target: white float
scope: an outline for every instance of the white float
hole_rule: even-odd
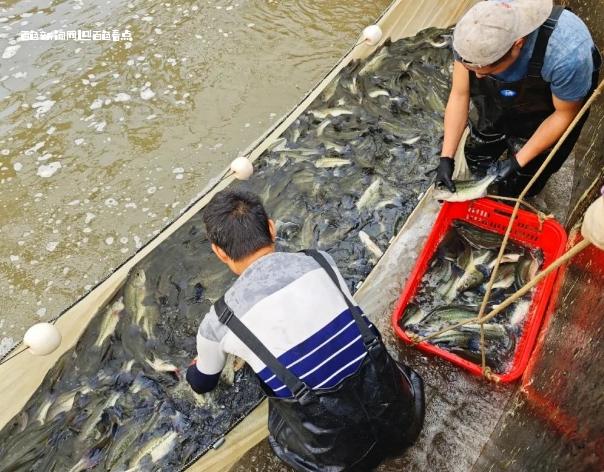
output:
[[[368,26],[363,30],[362,35],[364,42],[372,46],[378,44],[382,37],[382,29],[376,24]]]
[[[230,166],[231,171],[232,171],[237,179],[242,180],[246,180],[250,178],[253,173],[253,166],[251,162],[245,157],[241,156],[233,160]]]
[[[34,325],[27,330],[24,336],[23,341],[24,345],[28,346],[30,354],[31,353],[38,356],[48,355],[57,349],[61,343],[62,337],[56,326],[50,323],[41,322]]]

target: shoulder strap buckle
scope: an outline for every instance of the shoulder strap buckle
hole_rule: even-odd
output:
[[[299,382],[292,391],[293,396],[297,402],[301,405],[306,405],[314,401],[314,396],[312,392],[306,384],[302,382]]]

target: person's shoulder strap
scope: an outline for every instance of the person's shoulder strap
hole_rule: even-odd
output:
[[[223,296],[214,303],[214,307],[219,321],[224,324],[272,371],[279,380],[285,384],[299,403],[303,405],[313,400],[314,397],[311,389],[286,368],[246,326],[241,321],[233,312],[226,303]]]
[[[565,7],[558,5],[554,5],[551,13],[547,20],[539,27],[538,36],[533,51],[528,67],[527,76],[534,77],[541,77],[541,72],[544,62],[545,54],[550,37],[558,22],[558,20],[565,8]]]
[[[345,301],[350,311],[361,334],[366,349],[370,352],[380,343],[375,333],[371,331],[369,327],[363,318],[359,307],[353,304],[343,290],[335,272],[330,264],[320,252],[312,249],[300,251],[311,257],[326,271],[328,275],[339,290]]]

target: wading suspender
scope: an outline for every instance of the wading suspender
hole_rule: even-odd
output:
[[[281,381],[285,384],[292,393],[295,399],[302,405],[308,404],[316,399],[315,395],[307,385],[287,369],[237,317],[226,303],[223,296],[213,304],[219,321],[227,326],[275,375]],[[328,274],[340,291],[347,305],[362,336],[363,341],[367,350],[370,355],[376,349],[380,347],[380,343],[376,334],[372,332],[362,316],[360,308],[352,304],[342,289],[335,273],[327,261],[318,251],[313,250],[301,251],[315,259]]]
[[[551,34],[556,26],[559,18],[565,8],[563,6],[555,5],[549,17],[542,25],[539,29],[538,36],[534,48],[533,53],[528,66],[527,76],[534,77],[541,77],[541,72],[547,47]]]

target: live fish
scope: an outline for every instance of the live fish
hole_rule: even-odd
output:
[[[494,268],[502,239],[501,235],[489,232],[464,222],[455,221],[443,237],[432,258],[417,293],[400,320],[400,325],[406,330],[421,337],[435,334],[444,329],[476,318]],[[485,340],[484,350],[487,364],[497,372],[503,373],[513,358],[517,335],[521,335],[529,308],[531,295],[527,295],[488,323],[483,325]],[[501,260],[486,306],[487,312],[510,295],[534,275],[543,262],[543,257],[540,251],[521,246],[515,242],[510,242]],[[444,332],[430,338],[429,342],[478,364],[482,363],[480,324],[471,323]]]
[[[101,347],[106,339],[114,332],[118,322],[119,322],[121,313],[125,307],[123,303],[123,299],[121,296],[117,301],[110,306],[105,315],[103,323],[100,331],[99,336],[94,345],[96,347]]]
[[[99,470],[178,470],[211,446],[264,397],[252,370],[229,358],[215,390],[206,395],[194,394],[181,374],[195,353],[197,327],[212,305],[233,282],[235,276],[214,257],[200,215],[196,214],[132,269],[125,283],[91,321],[75,347],[67,352],[57,363],[23,409],[29,421],[10,423],[0,434],[0,470],[49,470],[49,456],[59,471],[85,467],[97,458],[90,452],[99,451],[100,462],[92,467]],[[278,227],[278,249],[292,251],[312,247],[328,250],[338,265],[350,289],[366,278],[391,240],[413,210],[420,195],[430,187],[430,178],[425,175],[434,165],[434,156],[443,132],[441,108],[449,93],[450,49],[430,46],[452,30],[428,29],[414,37],[386,43],[369,59],[351,61],[315,99],[254,162],[254,178],[236,185],[259,194]],[[442,268],[442,278],[455,279],[460,274],[454,259]],[[121,296],[124,307],[118,318],[105,316]],[[140,431],[139,435],[129,435],[129,430]],[[176,422],[188,425],[177,429]]]
[[[436,188],[434,191],[433,196],[436,200],[452,202],[462,202],[470,200],[473,200],[484,197],[487,193],[487,189],[495,179],[494,175],[489,175],[477,181],[472,180],[466,181],[455,181],[456,192],[451,192],[447,189],[443,188]]]

